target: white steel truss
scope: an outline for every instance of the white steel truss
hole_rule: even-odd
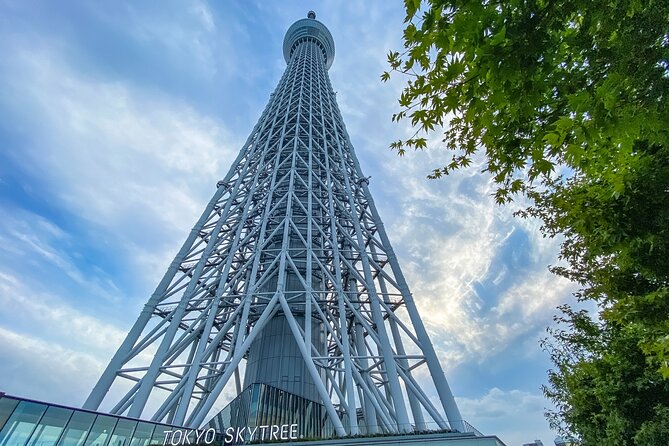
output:
[[[216,192],[83,406],[97,410],[114,382],[128,381],[127,391],[110,412],[135,417],[142,416],[150,397],[159,401],[159,408],[149,415],[152,420],[193,427],[201,426],[225,387],[234,386],[239,393],[252,344],[271,320],[283,317],[298,348],[301,362],[339,436],[357,434],[363,422],[367,433],[438,429],[467,431],[381,221],[343,123],[327,71],[334,55],[334,43],[326,28],[311,16],[292,25],[284,44],[288,66],[263,113],[226,177],[218,183]],[[441,407],[435,405],[416,378],[422,368],[421,383],[433,385]]]

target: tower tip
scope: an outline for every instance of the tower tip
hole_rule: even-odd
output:
[[[311,19],[315,19],[316,17],[316,13],[312,10],[308,12],[307,17],[307,18]]]

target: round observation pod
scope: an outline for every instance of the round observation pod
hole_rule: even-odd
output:
[[[325,25],[315,19],[316,15],[314,11],[309,11],[306,19],[301,19],[292,24],[286,33],[283,44],[283,49],[284,57],[287,63],[289,62],[293,52],[298,45],[304,41],[313,41],[322,49],[326,68],[329,69],[333,62],[335,53],[334,41],[331,34]]]

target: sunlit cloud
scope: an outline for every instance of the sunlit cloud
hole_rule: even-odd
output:
[[[528,392],[515,389],[506,391],[493,387],[485,394],[478,398],[460,398],[456,399],[464,418],[474,421],[487,434],[494,433],[509,445],[517,445],[530,442],[535,439],[543,438],[544,444],[551,444],[553,438],[547,438],[545,434],[545,421],[543,417],[546,406],[546,401],[541,394]]]

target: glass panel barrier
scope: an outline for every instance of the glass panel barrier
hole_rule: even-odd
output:
[[[153,434],[150,444],[151,446],[158,445],[163,445],[166,438],[166,431],[172,431],[173,429],[172,427],[164,425],[157,425]]]
[[[106,446],[109,437],[115,426],[117,419],[109,416],[98,415],[85,443],[85,446]]]
[[[14,399],[8,398],[0,398],[0,431],[1,431],[5,423],[9,418],[17,405],[19,401]]]
[[[21,401],[16,408],[0,433],[0,446],[23,446],[35,429],[37,423],[46,410],[47,406],[43,404],[25,401]]]
[[[129,446],[132,435],[134,430],[137,425],[137,421],[124,419],[119,419],[117,424],[112,435],[108,444],[108,446]]]
[[[172,426],[83,410],[22,399],[0,393],[0,446],[162,446],[166,438],[166,433],[178,428]]]
[[[86,412],[75,412],[69,421],[61,438],[57,446],[82,446],[91,427],[95,418],[95,414]]]
[[[148,446],[152,437],[154,430],[154,425],[149,423],[139,422],[137,427],[135,430],[130,446]]]
[[[28,442],[28,446],[55,446],[66,424],[72,415],[73,414],[73,410],[50,406],[40,421],[34,433]]]

